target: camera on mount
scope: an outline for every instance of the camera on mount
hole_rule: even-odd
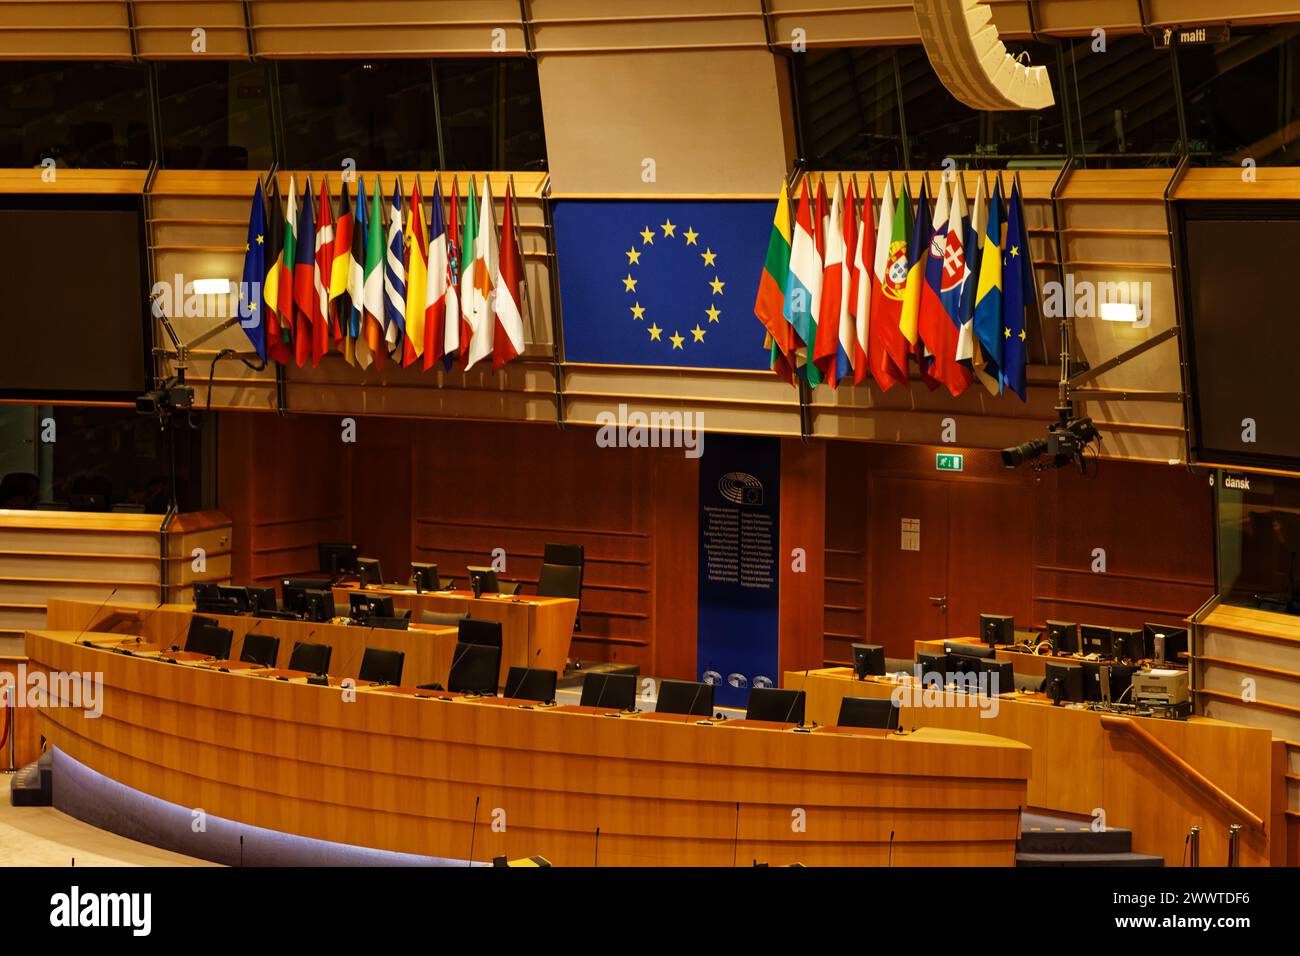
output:
[[[1010,469],[1028,463],[1037,470],[1065,467],[1074,462],[1084,470],[1084,450],[1092,442],[1099,439],[1099,434],[1090,417],[1062,419],[1049,425],[1047,437],[1031,440],[1002,450],[1001,455],[1004,465]]]
[[[137,414],[163,417],[178,409],[183,410],[192,408],[194,401],[194,390],[192,386],[178,383],[163,386],[138,397],[134,400]]]

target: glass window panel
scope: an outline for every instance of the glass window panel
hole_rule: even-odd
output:
[[[529,59],[510,59],[502,61],[503,79],[503,98],[505,115],[503,168],[509,170],[546,170],[546,149],[539,81],[536,61]]]
[[[501,82],[499,63],[495,60],[450,60],[437,63],[438,96],[441,115],[445,169],[452,170],[499,169],[495,135],[500,122]]]
[[[898,58],[902,87],[902,99],[909,144],[911,167],[917,169],[940,168],[946,158],[957,158],[961,165],[979,154],[981,113],[965,106],[955,99],[942,84],[930,64],[927,54],[921,45],[898,47]]]
[[[1085,154],[1139,154],[1133,160],[1147,159],[1151,164],[1164,165],[1180,145],[1171,53],[1156,49],[1148,36],[1112,37],[1108,37],[1106,52],[1093,52],[1091,38],[1063,41],[1067,86],[1076,103],[1073,131],[1076,151]]]
[[[267,89],[267,71],[264,65],[244,62],[185,62],[158,62],[157,70],[163,165],[169,168],[206,169],[267,169],[272,164],[272,154]]]
[[[1219,472],[1215,484],[1216,492],[1218,591],[1228,603],[1286,613],[1300,613],[1300,593],[1297,589],[1296,555],[1300,552],[1300,483],[1279,477],[1253,474],[1229,487],[1224,482],[1225,472]]]
[[[815,50],[796,60],[803,142],[807,165],[814,169],[898,169],[904,165],[892,47]]]

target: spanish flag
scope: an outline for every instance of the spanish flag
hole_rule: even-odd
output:
[[[406,225],[406,245],[408,260],[406,271],[406,303],[405,307],[406,333],[402,362],[403,366],[409,366],[423,355],[428,265],[428,244],[422,197],[417,180],[413,187],[410,202],[410,210]]]

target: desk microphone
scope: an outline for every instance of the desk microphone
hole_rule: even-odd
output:
[[[481,795],[476,795],[474,811],[471,832],[471,838],[469,855],[469,859],[467,863],[467,867],[471,867],[473,862],[472,858],[473,854],[474,841],[477,819],[477,811],[480,803]]]
[[[784,722],[789,722],[794,710],[800,699],[799,692],[796,692],[793,699]],[[810,669],[810,668],[805,669],[805,687]],[[804,725],[803,715],[798,725],[801,729]],[[805,697],[806,700],[806,692]]]
[[[93,621],[117,592],[118,588],[114,587],[110,593],[99,606],[87,621],[74,640],[73,644],[83,644],[81,639],[88,629],[95,622]]]
[[[702,692],[704,684],[703,682],[699,682],[695,695],[687,712],[687,716],[694,716],[694,708],[698,701],[701,692]]]

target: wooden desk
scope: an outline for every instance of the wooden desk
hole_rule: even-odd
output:
[[[1163,856],[1167,865],[1179,866],[1188,829],[1194,824],[1202,825],[1201,861],[1219,866],[1226,857],[1227,825],[1242,821],[1120,723],[1106,724],[1100,711],[1053,705],[1041,695],[1011,694],[989,699],[977,700],[958,693],[953,700],[941,699],[915,706],[906,698],[899,712],[902,728],[940,727],[988,733],[1026,743],[1033,751],[1028,789],[1028,805],[1091,817],[1096,809],[1104,809],[1109,825],[1133,829],[1133,850]],[[1241,845],[1244,865],[1277,865],[1285,847],[1272,836],[1281,832],[1278,799],[1282,755],[1267,731],[1196,716],[1186,721],[1123,717],[1181,758],[1264,822],[1264,831],[1244,829]],[[884,678],[854,679],[851,667],[811,671],[805,681],[804,672],[786,672],[784,686],[807,691],[806,712],[809,720],[828,725],[837,721],[841,699],[846,696],[889,698],[901,686]]]
[[[42,708],[39,727],[54,748],[122,784],[184,807],[202,806],[208,814],[270,829],[356,845],[460,859],[468,855],[474,807],[479,800],[474,858],[545,856],[559,865],[591,865],[596,827],[600,828],[599,863],[612,866],[772,864],[885,865],[892,831],[894,865],[1012,865],[1031,754],[1022,743],[937,728],[882,737],[815,734],[596,716],[555,707],[530,709],[489,705],[473,698],[426,700],[393,688],[361,689],[351,701],[335,689],[128,656],[74,642],[78,632],[33,631],[25,636],[31,660],[53,671],[102,673],[102,716],[93,719],[74,708]],[[794,809],[801,808],[807,829],[792,828]],[[504,832],[488,825],[497,812],[506,814]]]
[[[426,628],[399,630],[216,614],[208,615],[233,632],[230,657],[239,660],[245,635],[252,632],[280,638],[276,666],[286,668],[296,640],[331,645],[330,673],[339,677],[357,677],[366,647],[374,647],[404,651],[403,683],[413,685],[436,682],[446,685],[456,642],[455,628]],[[108,604],[57,599],[49,602],[48,615],[56,628],[91,631],[101,620],[118,620],[116,627],[133,632],[156,651],[183,644],[194,612],[191,605]],[[111,640],[114,635],[95,635],[91,640]],[[508,665],[503,659],[501,675],[502,687]],[[122,649],[140,650],[125,642]]]
[[[560,675],[564,674],[579,603],[576,599],[530,596],[474,598],[471,591],[417,592],[413,589],[376,586],[366,588],[364,593],[393,598],[394,608],[400,611],[411,610],[414,618],[422,610],[441,613],[464,614],[468,611],[471,617],[501,622],[503,639],[503,665],[529,666],[554,670]],[[350,593],[362,593],[356,588],[336,587],[334,591],[335,606],[342,613],[347,613]]]

